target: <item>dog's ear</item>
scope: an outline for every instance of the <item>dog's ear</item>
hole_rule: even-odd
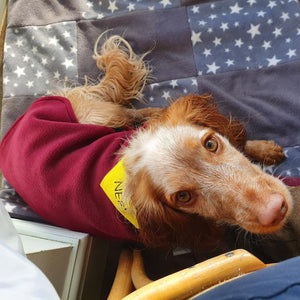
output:
[[[207,220],[197,215],[189,214],[180,211],[170,207],[166,203],[164,194],[162,190],[156,188],[149,175],[146,171],[141,171],[135,179],[135,192],[132,196],[131,201],[136,210],[136,214],[140,229],[139,234],[143,243],[148,246],[169,249],[177,246],[186,247],[208,249],[215,247],[223,233],[223,229],[217,228],[213,221]]]
[[[220,113],[217,108],[217,106],[211,95],[189,95],[178,99],[172,103],[168,109],[162,114],[161,122],[170,126],[174,126],[180,124],[193,124],[211,128],[222,135],[228,138],[232,145],[243,150],[246,140],[246,133],[242,124],[232,118],[228,118]]]

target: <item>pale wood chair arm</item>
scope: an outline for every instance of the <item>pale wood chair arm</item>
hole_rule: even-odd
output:
[[[190,268],[187,268],[155,281],[151,281],[146,274],[142,258],[140,251],[135,250],[133,254],[128,250],[123,250],[120,256],[119,263],[115,278],[108,300],[157,300],[180,299],[186,299],[226,281],[231,280],[237,277],[269,266],[247,251],[242,249],[239,249],[234,251],[226,253],[197,264]],[[136,289],[134,292],[130,292],[133,290],[133,284]]]
[[[218,256],[195,265],[193,267],[185,269],[150,283],[133,292],[124,298],[124,300],[143,300],[186,299],[219,283],[256,270],[264,268],[268,266],[247,251],[243,250],[236,250],[231,252]],[[139,270],[142,277],[146,276],[143,270]]]

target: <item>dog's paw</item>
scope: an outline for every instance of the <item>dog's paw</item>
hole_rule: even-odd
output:
[[[283,149],[273,141],[259,140],[254,140],[252,141],[247,141],[244,150],[246,155],[253,159],[262,163],[265,165],[270,165],[277,164],[284,160],[285,159],[285,155]]]

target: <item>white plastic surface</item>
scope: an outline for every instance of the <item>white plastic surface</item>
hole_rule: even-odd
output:
[[[34,300],[60,300],[54,288],[44,274],[31,262],[25,257],[23,247],[20,239],[14,227],[10,218],[1,201],[0,202],[0,299],[11,300],[19,299]]]

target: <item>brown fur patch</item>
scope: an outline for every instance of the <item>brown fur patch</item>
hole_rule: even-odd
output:
[[[189,246],[195,249],[200,249],[200,244],[202,249],[210,248],[218,244],[219,239],[223,232],[223,229],[216,227],[213,221],[204,218],[198,215],[186,213],[173,208],[168,205],[163,191],[156,189],[149,175],[144,171],[140,171],[135,178],[131,178],[130,181],[134,180],[136,185],[135,192],[131,200],[137,211],[137,219],[140,226],[140,236],[143,242],[148,245],[165,248],[172,246]]]

